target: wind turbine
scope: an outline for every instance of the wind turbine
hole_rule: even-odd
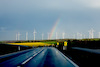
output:
[[[99,39],[100,37],[100,31],[99,33]]]
[[[28,32],[26,32],[26,40],[28,40]]]
[[[80,39],[80,34],[81,33],[77,32],[77,39]]]
[[[35,34],[37,33],[34,29],[33,35],[34,33],[34,41],[35,39]]]
[[[77,33],[77,39],[82,39],[82,34],[78,32]]]
[[[18,40],[20,40],[20,35],[21,35],[19,31],[17,35],[18,36]]]
[[[94,30],[92,28],[89,32],[89,38],[94,38],[94,32],[93,34]]]
[[[79,38],[82,39],[82,35],[84,34],[80,33],[79,34]]]
[[[63,31],[62,36],[64,40],[65,33]]]

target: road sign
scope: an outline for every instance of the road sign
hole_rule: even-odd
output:
[[[65,40],[64,45],[65,46],[67,46],[67,42]]]
[[[57,42],[57,45],[59,45],[59,42]]]

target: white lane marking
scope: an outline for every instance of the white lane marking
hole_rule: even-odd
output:
[[[58,51],[56,51],[56,54],[58,54]]]
[[[59,51],[59,50],[55,49],[60,52],[64,58],[74,65],[76,67],[80,67],[76,64],[71,60],[63,54]]]
[[[26,63],[31,59],[34,57],[31,57],[29,58],[25,61],[22,63],[22,65]]]
[[[40,51],[29,58],[22,63],[23,66],[25,64],[32,59],[34,57],[40,53],[43,49],[40,50]]]
[[[64,57],[76,67],[80,67],[74,63],[74,62],[64,55],[62,54]]]
[[[18,66],[16,67],[20,67],[22,66]]]

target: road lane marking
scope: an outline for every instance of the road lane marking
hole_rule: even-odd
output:
[[[30,61],[31,59],[37,55],[42,51],[43,51],[44,48],[42,48],[39,52],[35,54],[23,62],[21,63],[22,64],[16,67],[21,67],[21,65],[23,65]]]
[[[16,67],[20,67],[22,66],[18,66]]]
[[[74,63],[74,62],[64,55],[62,54],[66,59],[76,67],[80,67]]]
[[[22,65],[26,63],[31,59],[34,57],[31,57],[29,58],[25,61],[22,63]]]
[[[22,65],[25,64],[34,57],[40,53],[43,49],[42,49],[37,53],[33,55],[33,56],[29,58],[25,61],[22,63]]]
[[[63,57],[71,63],[76,67],[80,67],[71,60],[58,50],[56,48],[56,50],[60,52]]]

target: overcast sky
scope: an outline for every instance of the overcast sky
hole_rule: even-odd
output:
[[[95,39],[96,38],[98,37],[98,33],[100,30],[100,0],[0,0],[0,40],[15,40],[16,38],[16,33],[19,32],[20,32],[21,36],[20,37],[21,40],[25,40],[25,32],[28,32],[29,34],[28,36],[31,41],[33,38],[33,33],[34,29],[35,29],[37,33],[36,36],[36,40],[41,39],[42,32],[43,33],[45,34],[44,39],[47,39],[47,33],[50,33],[55,23],[58,18],[60,19],[59,24],[57,26],[57,30],[56,28],[55,32],[58,32],[58,37],[61,38],[62,38],[62,32],[65,32],[65,38],[72,38],[75,34],[76,36],[77,32],[84,34],[86,38],[87,36],[87,39],[89,35],[88,32],[92,27],[95,30],[94,35]],[[55,38],[55,37],[56,36],[52,37]]]

